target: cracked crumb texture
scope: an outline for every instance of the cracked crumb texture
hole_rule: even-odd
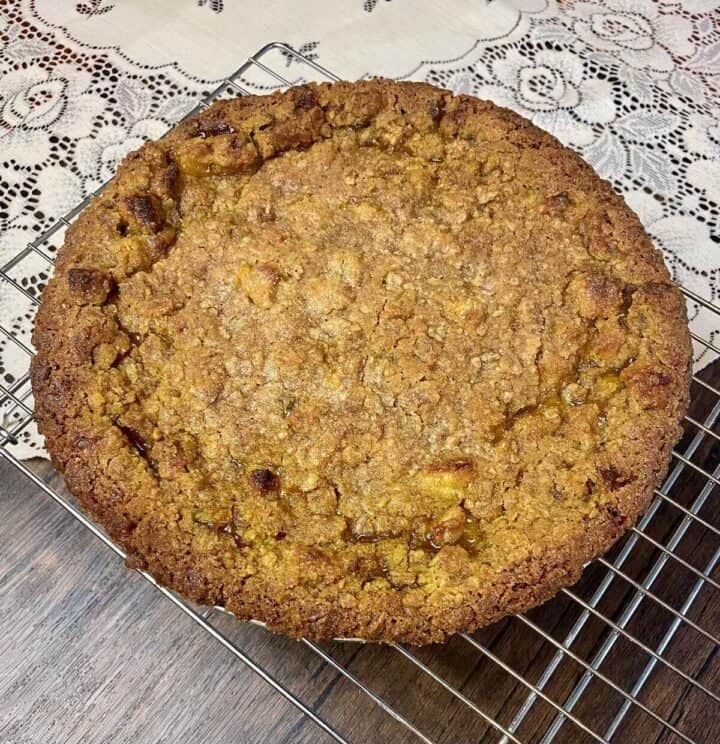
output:
[[[439,641],[538,604],[578,578],[583,564],[605,550],[639,517],[664,473],[688,403],[690,345],[683,299],[632,211],[577,156],[524,119],[492,104],[425,85],[378,80],[297,87],[271,96],[222,101],[127,157],[114,180],[69,229],[37,319],[32,377],[39,424],[54,462],[83,506],[129,552],[129,562],[196,601],[224,606],[241,618],[257,618],[279,632],[322,639],[339,636],[419,644]]]

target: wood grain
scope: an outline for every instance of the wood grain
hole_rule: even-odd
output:
[[[11,744],[66,742],[326,742],[332,740],[187,618],[31,483],[0,458],[0,742]],[[418,739],[304,644],[279,637],[215,611],[211,622],[353,742],[414,742]],[[322,648],[434,741],[458,744],[498,741],[500,735],[476,712],[393,648],[334,642]],[[410,651],[415,657],[487,714],[507,727],[525,700],[529,689],[463,638],[455,638],[445,645]],[[659,662],[637,698],[698,743],[720,742],[720,706]],[[517,619],[506,619],[474,635],[486,649],[535,684],[558,648]],[[662,656],[720,695],[720,655],[718,647],[688,625],[681,625]],[[572,712],[593,730],[602,734],[623,704],[623,696],[596,677]],[[600,667],[601,673],[625,690],[631,689],[651,657],[636,645],[620,636]],[[527,615],[533,623],[561,643],[583,609],[570,596],[562,595]],[[625,629],[638,639],[655,649],[673,622],[673,615],[646,597]],[[671,743],[682,741],[637,707],[632,705],[612,741]],[[673,607],[680,608],[698,577],[669,557],[651,590]],[[675,553],[701,570],[720,548],[718,535],[695,523],[685,533]],[[720,591],[705,583],[688,612],[688,617],[715,636],[720,635]],[[544,690],[554,700],[562,704],[585,672],[581,664],[565,655]],[[539,742],[557,714],[550,704],[538,699],[516,733],[523,742]],[[617,622],[637,593],[627,580],[616,576],[597,607]],[[571,650],[588,662],[608,637],[609,626],[591,615]],[[640,536],[622,571],[641,582],[662,552]],[[682,523],[682,512],[664,502],[646,531],[654,539],[665,544]],[[689,509],[707,481],[703,476],[686,467],[669,495]],[[719,441],[707,436],[691,460],[711,473],[720,465]],[[608,571],[595,562],[571,591],[587,602]],[[720,487],[709,488],[701,517],[720,529]],[[697,385],[691,416],[704,421],[717,398]],[[593,739],[567,720],[554,741],[575,743]],[[57,487],[58,479],[47,463],[35,461],[34,471]],[[720,363],[702,375],[716,387],[720,379]],[[678,450],[685,448],[697,430],[690,427]],[[609,560],[618,555],[622,544],[610,551]],[[718,567],[709,575],[720,582]]]

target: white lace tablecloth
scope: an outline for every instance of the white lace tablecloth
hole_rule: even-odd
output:
[[[720,0],[565,2],[542,0],[342,0],[270,0],[251,4],[229,0],[19,0],[0,4],[0,266],[112,174],[118,162],[145,139],[158,137],[249,55],[270,41],[284,41],[347,79],[377,75],[428,81],[453,90],[492,99],[523,114],[576,150],[624,195],[662,251],[675,278],[686,287],[718,303],[720,285]],[[0,319],[28,344],[33,307],[14,289],[0,280]],[[0,335],[0,385],[12,388],[26,371],[27,357]],[[13,279],[35,294],[47,279],[47,265],[30,257],[13,268]],[[717,316],[691,301],[689,311],[693,331],[712,342],[720,342]],[[32,425],[23,431],[14,452],[23,458],[44,453]],[[288,55],[284,61],[287,76],[299,83],[306,72]],[[696,346],[696,369],[715,358],[707,349]],[[15,414],[7,408],[2,414],[8,424]]]

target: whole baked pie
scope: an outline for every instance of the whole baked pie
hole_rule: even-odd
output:
[[[666,468],[688,401],[690,345],[683,299],[635,215],[579,157],[513,112],[427,85],[375,80],[293,88],[283,93],[220,102],[127,157],[114,180],[69,229],[37,319],[32,377],[39,425],[55,464],[82,505],[128,552],[130,562],[193,600],[216,605],[294,636],[346,636],[423,644],[475,628],[538,604],[578,578],[583,565],[606,549],[639,517]]]

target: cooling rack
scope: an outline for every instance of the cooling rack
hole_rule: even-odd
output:
[[[177,607],[337,742],[612,742],[720,742],[720,435],[714,430],[720,413],[720,370],[717,365],[693,376],[693,396],[683,438],[674,450],[670,471],[643,518],[610,553],[588,565],[579,584],[563,590],[554,600],[522,616],[508,618],[475,634],[461,634],[442,646],[419,649],[338,641],[322,645],[306,640],[296,643],[268,634],[262,654],[247,638],[247,626],[231,620],[217,608],[199,608],[159,585],[145,572],[138,572]],[[68,493],[39,464],[19,460],[12,448],[34,417],[27,369],[12,384],[0,384],[0,454],[122,558],[125,552],[86,517]],[[191,116],[221,98],[283,87],[301,80],[336,80],[338,76],[283,43],[271,43],[257,52],[186,115]],[[20,250],[0,268],[0,280],[17,292],[31,312],[39,303],[38,290],[22,281],[30,265],[51,274],[54,257],[65,231],[99,189],[37,239]],[[0,333],[29,361],[33,353],[29,340],[0,322]],[[684,288],[688,301],[714,314],[720,324],[720,307]],[[720,349],[695,333],[694,343],[720,354]],[[303,673],[312,684],[298,684]]]

